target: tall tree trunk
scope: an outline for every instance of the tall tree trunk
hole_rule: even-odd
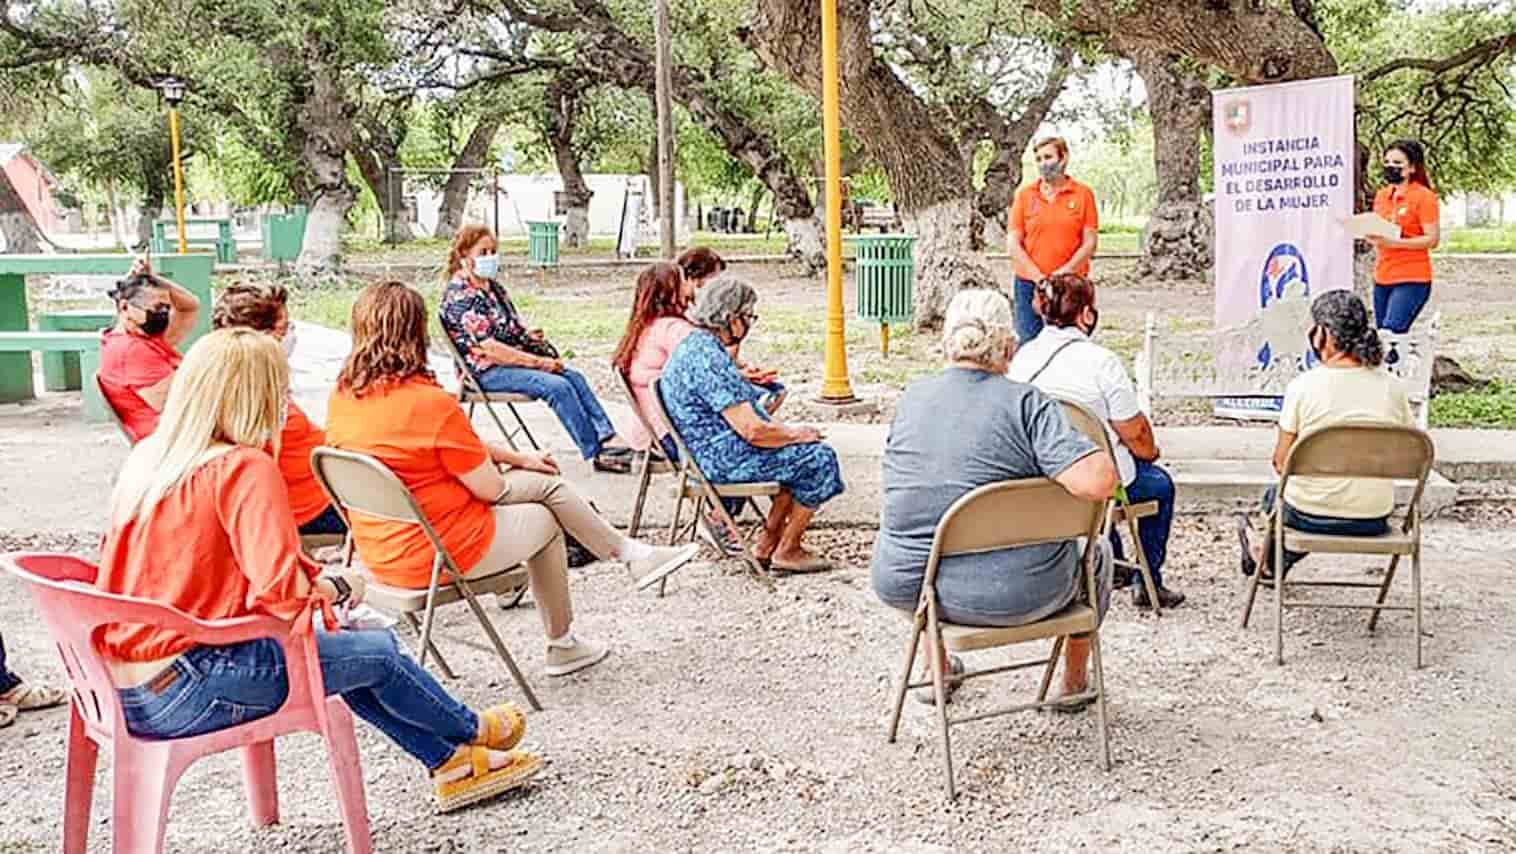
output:
[[[1179,56],[1139,47],[1126,52],[1144,81],[1153,125],[1154,158],[1159,194],[1142,236],[1143,256],[1137,268],[1137,276],[1160,280],[1195,280],[1208,278],[1214,263],[1214,220],[1212,210],[1201,198],[1199,179],[1201,138],[1211,117],[1211,94],[1203,81],[1185,69]]]
[[[573,138],[583,90],[577,82],[565,74],[553,79],[545,89],[545,131],[563,183],[567,217],[564,234],[565,246],[577,248],[587,246],[589,238],[589,207],[593,194],[585,180]]]
[[[354,140],[351,152],[361,175],[374,196],[379,209],[386,241],[390,243],[406,242],[414,238],[406,214],[402,175],[398,170],[402,167],[400,149],[407,131],[404,120],[404,109],[392,110],[385,118],[366,116],[359,121],[360,137]]]
[[[318,68],[313,77],[310,95],[300,110],[300,120],[306,131],[302,154],[304,170],[309,175],[312,197],[301,253],[296,264],[297,272],[304,274],[333,271],[341,266],[341,237],[348,213],[357,196],[346,175],[346,155],[352,143],[354,107],[346,98],[342,82],[332,69]]]
[[[15,254],[40,253],[42,246],[42,234],[35,219],[15,189],[8,175],[0,169],[0,245],[0,252]]]
[[[917,276],[914,320],[919,329],[939,325],[948,302],[959,289],[974,287],[998,288],[996,278],[970,244],[975,199],[969,171],[953,137],[943,130],[939,117],[872,51],[869,0],[840,0],[839,41],[843,120],[887,175],[904,225],[916,235],[915,253]],[[820,95],[820,20],[809,0],[758,0],[755,24],[742,34],[767,66]]]
[[[474,172],[455,172],[450,175],[444,186],[434,237],[450,240],[461,226],[470,188],[478,174]],[[451,166],[455,170],[476,170],[482,168],[489,154],[489,150],[502,122],[493,112],[479,119]]]
[[[759,207],[760,207],[767,190],[761,183],[754,188],[749,207],[746,224],[744,229],[746,233],[756,233]]]
[[[656,131],[650,140],[644,165],[644,174],[648,177],[650,194],[646,202],[648,212],[650,217],[655,219],[660,215],[659,206],[662,196],[660,183],[661,177],[659,166],[659,144]],[[655,129],[657,122],[657,104],[655,91],[651,87],[648,91],[650,107],[653,113]]]
[[[143,173],[144,191],[140,215],[137,222],[135,247],[149,246],[153,235],[153,222],[162,215],[168,192],[166,177],[163,173],[155,169],[148,169]]]

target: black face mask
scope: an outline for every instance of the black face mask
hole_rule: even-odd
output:
[[[1090,307],[1091,321],[1088,327],[1082,330],[1087,337],[1093,337],[1098,326],[1099,318],[1099,313],[1097,309]]]
[[[155,337],[163,334],[169,325],[171,314],[170,309],[166,308],[146,310],[146,317],[140,326],[142,333],[148,336]]]
[[[1313,327],[1308,336],[1308,343],[1313,356],[1318,363],[1325,362],[1321,352],[1321,345],[1318,344],[1318,335],[1324,336],[1326,334],[1324,329],[1318,325]]]
[[[1382,176],[1385,181],[1390,184],[1401,184],[1405,179],[1404,170],[1398,166],[1385,166],[1382,170]]]

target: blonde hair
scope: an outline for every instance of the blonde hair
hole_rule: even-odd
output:
[[[1014,340],[1014,331],[1010,303],[1004,294],[997,290],[976,288],[960,291],[948,305],[944,324],[943,345],[949,361],[971,361],[988,367],[1006,353]]]
[[[129,455],[111,496],[111,524],[116,527],[137,518],[147,518],[167,493],[203,465],[237,445],[260,448],[272,443],[276,455],[289,392],[288,366],[278,343],[270,336],[244,327],[218,330],[203,337],[190,350],[174,374],[158,426],[150,436],[138,443]]]
[[[1050,146],[1054,147],[1060,159],[1067,160],[1069,153],[1069,146],[1065,139],[1055,136],[1043,137],[1033,147],[1034,154],[1044,148]]]

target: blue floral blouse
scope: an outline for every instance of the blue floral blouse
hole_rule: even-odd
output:
[[[454,278],[449,283],[442,298],[440,316],[442,328],[476,371],[483,371],[493,364],[474,351],[480,341],[494,340],[518,349],[528,349],[528,331],[504,288],[492,280],[484,288],[478,288],[461,278]]]

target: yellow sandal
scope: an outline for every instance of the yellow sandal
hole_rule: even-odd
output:
[[[543,766],[543,761],[537,756],[521,751],[513,751],[506,767],[492,770],[489,766],[489,752],[487,748],[471,745],[460,746],[451,759],[432,774],[434,778],[462,767],[470,767],[470,776],[447,782],[434,781],[435,806],[438,812],[450,812],[494,797],[522,786],[538,774]]]
[[[480,733],[470,744],[497,750],[507,751],[516,747],[524,736],[526,721],[519,707],[511,703],[502,703],[479,713]]]

